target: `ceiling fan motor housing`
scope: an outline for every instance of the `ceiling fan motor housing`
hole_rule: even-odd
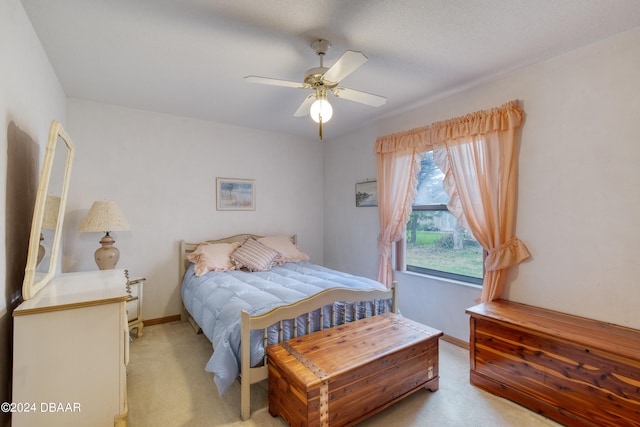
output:
[[[310,85],[315,88],[320,85],[324,85],[325,87],[330,89],[337,86],[338,82],[330,82],[326,80],[322,79],[323,76],[328,69],[327,67],[321,67],[312,68],[306,71],[305,76],[304,82]]]
[[[321,79],[328,69],[329,68],[323,66],[323,57],[328,51],[331,46],[330,42],[324,39],[316,39],[311,45],[312,48],[320,58],[320,66],[312,68],[306,71],[304,82],[315,88],[322,85],[327,88],[330,89],[337,86],[338,82],[332,82]]]

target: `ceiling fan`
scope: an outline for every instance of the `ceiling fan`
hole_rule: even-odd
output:
[[[320,66],[312,68],[307,71],[303,82],[298,82],[250,75],[245,77],[247,81],[255,83],[280,86],[303,89],[312,89],[313,93],[309,94],[293,115],[299,117],[310,115],[313,120],[319,124],[319,136],[322,141],[322,125],[330,120],[333,110],[327,98],[328,91],[336,97],[376,107],[383,105],[386,101],[385,97],[361,91],[340,86],[341,81],[365,63],[369,59],[361,52],[348,50],[329,68],[323,66],[323,57],[331,46],[329,41],[322,39],[317,39],[310,46],[320,58]]]

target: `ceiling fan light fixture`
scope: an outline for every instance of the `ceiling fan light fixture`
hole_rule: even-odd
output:
[[[333,114],[333,109],[330,103],[326,98],[317,98],[311,106],[310,111],[310,115],[313,120],[317,123],[324,122],[322,123],[327,123],[331,118]]]

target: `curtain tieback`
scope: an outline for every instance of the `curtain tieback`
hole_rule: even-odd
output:
[[[528,250],[524,244],[516,237],[514,237],[507,242],[494,248],[488,250],[488,254],[485,260],[485,271],[493,271],[507,268],[520,262],[530,257]]]

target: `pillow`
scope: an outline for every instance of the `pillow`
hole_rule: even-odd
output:
[[[219,243],[215,244],[207,243],[200,244],[195,251],[187,255],[187,259],[191,262],[195,264],[194,269],[196,276],[201,276],[205,274],[209,271],[227,271],[234,270],[235,266],[231,261],[230,256],[234,250],[240,246],[240,242],[232,243]]]
[[[264,245],[252,237],[248,237],[231,255],[231,259],[235,264],[237,268],[245,268],[251,271],[265,271],[269,270],[280,261],[281,257],[279,252]]]
[[[283,262],[290,262],[309,261],[310,257],[305,253],[299,250],[297,246],[291,242],[290,236],[281,235],[276,236],[269,236],[256,239],[266,246],[279,252]]]

